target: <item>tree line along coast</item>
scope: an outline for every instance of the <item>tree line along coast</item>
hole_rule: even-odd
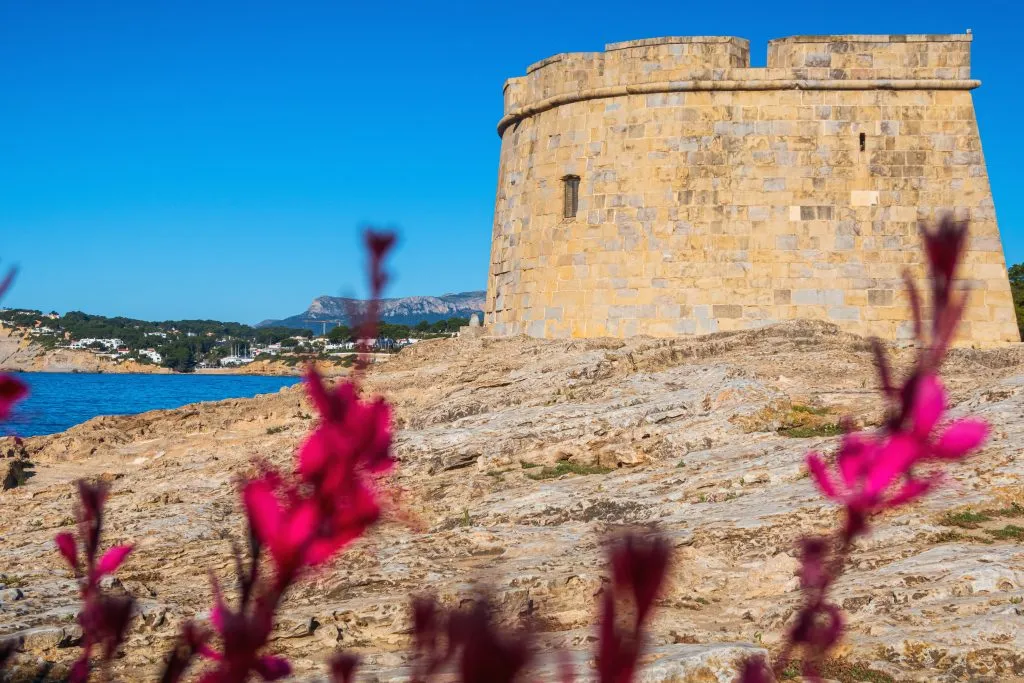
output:
[[[240,323],[205,320],[146,321],[123,317],[108,317],[75,311],[64,314],[28,309],[0,309],[0,327],[37,345],[43,350],[74,349],[91,352],[116,364],[130,361],[144,365],[156,365],[178,372],[191,372],[197,369],[241,367],[257,359],[295,366],[310,360],[329,360],[348,366],[360,349],[383,353],[392,353],[425,339],[452,336],[469,323],[468,318],[455,317],[434,322],[423,321],[415,325],[382,323],[374,340],[358,340],[353,329],[343,324],[332,327],[325,334],[317,335],[311,330],[279,326],[258,327]]]

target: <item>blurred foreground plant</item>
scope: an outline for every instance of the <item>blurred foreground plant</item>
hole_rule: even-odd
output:
[[[133,611],[134,601],[130,596],[110,594],[101,590],[100,582],[105,577],[113,574],[133,550],[129,545],[113,546],[100,557],[99,550],[107,488],[104,483],[91,484],[81,480],[78,484],[79,499],[75,513],[78,524],[78,539],[71,533],[60,533],[54,538],[59,551],[81,583],[80,593],[83,605],[77,619],[82,629],[82,654],[72,667],[69,678],[72,683],[79,683],[88,680],[91,670],[91,655],[97,647],[102,648],[101,661],[105,664],[111,661],[124,638]]]
[[[942,469],[926,465],[959,460],[980,447],[988,435],[988,426],[980,420],[967,418],[944,423],[947,396],[938,374],[964,310],[968,293],[955,287],[955,276],[966,244],[967,224],[946,216],[933,231],[921,225],[930,284],[930,319],[925,321],[920,293],[908,273],[905,278],[912,310],[916,355],[911,371],[900,385],[894,384],[890,364],[881,341],[872,341],[887,418],[879,431],[869,434],[853,432],[848,424],[832,466],[817,452],[807,454],[807,465],[821,493],[844,507],[844,523],[829,537],[805,537],[800,544],[800,581],[804,599],[773,667],[757,657],[747,662],[741,676],[742,683],[760,683],[772,680],[786,668],[796,651],[800,651],[803,676],[820,681],[819,669],[844,632],[841,610],[829,597],[830,590],[842,574],[855,541],[869,532],[871,517],[919,498],[942,483]]]
[[[0,421],[6,419],[14,405],[25,397],[28,391],[25,384],[11,375],[0,374]],[[0,300],[13,281],[15,272],[12,268],[0,281]]]
[[[186,624],[178,647],[170,657],[162,681],[178,681],[197,654],[215,664],[199,679],[205,683],[241,683],[254,674],[269,682],[287,676],[292,669],[285,659],[262,653],[273,629],[275,614],[288,588],[313,568],[323,564],[366,532],[381,517],[381,503],[375,478],[395,465],[390,453],[392,437],[390,407],[381,399],[361,401],[357,382],[367,361],[362,356],[356,373],[332,389],[326,389],[314,366],[309,367],[304,383],[319,414],[319,422],[300,447],[294,471],[290,475],[269,469],[243,485],[242,496],[250,533],[250,557],[247,571],[237,548],[235,554],[241,597],[235,610],[228,605],[217,582],[213,580],[214,603],[210,619],[220,641],[219,651],[209,645],[210,636],[193,623]],[[369,231],[365,237],[370,256],[371,304],[360,329],[364,339],[375,333],[377,304],[387,280],[382,261],[394,243],[394,235]],[[271,577],[260,574],[262,550],[267,549],[273,569]],[[342,681],[352,668],[338,663],[332,668]]]

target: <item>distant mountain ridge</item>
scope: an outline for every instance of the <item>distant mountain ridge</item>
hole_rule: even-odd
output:
[[[381,320],[387,323],[409,325],[414,325],[422,321],[433,322],[454,317],[468,317],[475,313],[482,314],[486,291],[480,290],[467,292],[445,294],[438,296],[413,296],[381,300]],[[312,330],[316,332],[328,331],[339,324],[351,325],[350,312],[365,310],[366,301],[343,297],[319,296],[314,299],[309,307],[302,313],[279,320],[268,320],[258,323],[256,327],[282,326]]]

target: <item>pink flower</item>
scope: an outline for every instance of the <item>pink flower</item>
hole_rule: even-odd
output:
[[[390,409],[383,400],[360,401],[354,381],[344,382],[332,389],[326,388],[313,366],[306,375],[306,386],[321,419],[300,448],[291,477],[270,470],[244,484],[242,495],[252,537],[252,559],[247,573],[237,552],[235,561],[241,587],[238,612],[228,609],[215,583],[215,605],[210,618],[223,643],[220,653],[183,635],[184,656],[171,660],[167,670],[174,681],[180,678],[192,657],[197,653],[218,663],[215,669],[200,679],[206,683],[242,683],[253,672],[266,681],[288,676],[290,668],[284,659],[259,654],[269,639],[277,609],[286,591],[304,569],[322,564],[366,532],[382,515],[375,476],[392,468]],[[395,240],[392,235],[369,232],[366,239],[371,259],[371,298],[361,336],[374,329],[379,295],[386,280],[381,261]],[[355,661],[339,657],[332,665],[332,677],[343,682],[351,679]],[[277,571],[272,579],[260,580],[260,552],[266,548]]]
[[[647,538],[633,535],[628,535],[611,555],[613,582],[618,589],[630,592],[636,605],[638,622],[645,620],[664,581],[667,571],[670,551],[667,543],[660,537]]]
[[[317,524],[317,510],[314,502],[306,500],[281,500],[289,497],[281,478],[272,472],[258,479],[248,482],[243,489],[243,499],[246,511],[253,533],[269,550],[280,573],[290,576],[302,566],[306,549],[312,540]]]
[[[132,551],[132,545],[112,546],[97,560],[107,489],[102,485],[79,481],[79,499],[75,514],[79,523],[79,539],[70,533],[60,533],[54,539],[61,555],[77,576],[81,576],[81,596],[84,604],[78,618],[83,634],[82,654],[70,669],[69,680],[78,683],[88,680],[91,670],[90,658],[95,648],[101,646],[103,661],[111,661],[123,640],[133,613],[134,601],[130,597],[104,594],[100,589],[100,579],[116,571]],[[79,554],[79,542],[83,552]]]
[[[268,473],[246,485],[243,492],[244,503],[254,533],[268,548],[281,575],[289,576],[303,567],[321,564],[359,537],[380,518],[381,510],[372,476],[387,471],[395,464],[390,454],[391,437],[390,408],[382,401],[361,402],[352,383],[342,383],[332,391],[325,388],[312,368],[307,376],[307,386],[322,421],[300,448],[297,473],[301,486],[287,484],[277,473]]]
[[[10,375],[0,375],[0,420],[6,419],[9,415],[11,410],[15,404],[26,396],[28,392],[27,386],[23,383]]]
[[[221,636],[223,652],[217,652],[202,642],[196,644],[195,650],[204,657],[217,662],[217,667],[200,678],[202,683],[241,683],[248,679],[249,672],[255,672],[263,681],[273,681],[288,676],[291,672],[290,664],[281,657],[258,654],[272,630],[272,612],[257,609],[248,615],[243,609],[235,613],[225,603],[218,583],[213,579],[214,607],[209,618],[217,633]]]
[[[858,513],[866,514],[905,503],[926,493],[937,481],[937,477],[916,478],[912,470],[916,464],[932,460],[954,460],[962,458],[982,445],[989,431],[984,422],[973,419],[956,420],[942,429],[937,429],[946,408],[946,395],[939,378],[928,373],[911,385],[915,387],[904,422],[899,431],[878,436],[844,435],[837,457],[839,482],[818,453],[811,453],[806,457],[809,470],[823,493]],[[898,482],[899,486],[894,492],[891,487]]]
[[[773,669],[782,672],[796,649],[801,649],[802,674],[812,680],[820,680],[819,667],[844,632],[841,610],[828,600],[831,588],[844,569],[856,538],[866,532],[871,514],[917,499],[939,482],[938,473],[921,476],[915,470],[920,463],[961,459],[981,446],[989,433],[986,423],[976,419],[960,419],[942,426],[947,404],[946,393],[936,373],[957,330],[966,302],[966,294],[955,287],[955,274],[966,245],[967,225],[946,216],[935,231],[921,226],[931,287],[930,334],[925,331],[924,301],[909,271],[904,274],[918,349],[916,359],[908,378],[898,387],[881,342],[872,343],[882,391],[889,417],[877,435],[846,433],[841,442],[834,467],[828,465],[819,453],[807,454],[808,469],[823,493],[846,507],[846,522],[833,539],[805,538],[802,543],[800,579],[805,598]],[[764,660],[749,659],[740,675],[742,683],[762,683],[774,679]]]
[[[932,457],[940,459],[951,460],[959,459],[982,445],[988,436],[989,428],[986,422],[970,418],[957,421],[949,425],[933,445],[931,453]]]
[[[387,472],[395,464],[389,453],[392,438],[390,408],[381,398],[368,402],[360,402],[354,383],[340,382],[332,391],[324,387],[321,378],[311,366],[306,376],[306,386],[311,398],[321,417],[321,423],[300,449],[298,471],[304,481],[324,486],[329,491],[335,491],[346,484],[354,470],[359,469],[373,473]]]
[[[746,659],[740,672],[739,683],[774,683],[775,679],[763,656],[755,656]]]
[[[918,381],[910,412],[912,425],[912,433],[920,450],[919,460],[958,460],[980,447],[988,436],[988,425],[979,419],[968,418],[954,421],[948,425],[936,436],[936,428],[946,408],[947,398],[941,382],[936,375],[927,374]]]
[[[0,375],[0,420],[6,419],[9,414],[12,406],[27,395],[28,390],[26,385],[10,375]],[[13,282],[15,273],[15,269],[10,269],[4,278],[0,282],[0,298]]]
[[[668,569],[670,551],[666,540],[657,536],[646,538],[629,534],[613,548],[610,558],[612,570],[612,587],[603,594],[599,628],[597,661],[598,677],[601,683],[627,683],[633,680],[643,644],[643,632],[655,599],[661,589]],[[618,601],[631,599],[635,605],[631,628],[623,629],[618,614]]]
[[[123,545],[110,548],[104,555],[96,567],[96,573],[97,577],[102,577],[114,573],[132,551],[133,547],[129,545]]]
[[[342,653],[333,656],[329,662],[330,680],[334,683],[352,683],[354,680],[355,672],[358,666],[359,660],[356,656]]]
[[[819,488],[826,496],[844,505],[853,513],[864,515],[904,502],[924,493],[930,485],[927,481],[910,480],[896,495],[887,495],[891,485],[898,476],[905,474],[913,463],[913,447],[907,438],[891,439],[881,443],[874,439],[856,434],[847,434],[843,439],[837,458],[837,464],[841,482],[836,482],[834,474],[825,463],[821,455],[813,452],[807,455],[807,465]]]
[[[77,573],[79,570],[79,562],[77,552],[77,546],[73,534],[65,532],[57,535],[55,541],[59,551],[72,569]]]
[[[528,633],[511,634],[502,632],[494,626],[490,604],[485,596],[465,612],[445,612],[430,598],[415,599],[413,606],[413,627],[416,656],[416,664],[411,680],[418,683],[430,680],[433,675],[454,660],[460,683],[512,683],[532,659],[532,643]]]

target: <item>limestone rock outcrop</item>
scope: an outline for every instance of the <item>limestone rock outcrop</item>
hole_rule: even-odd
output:
[[[288,595],[272,648],[292,658],[298,680],[321,680],[325,660],[337,647],[362,655],[366,680],[399,681],[409,672],[409,595],[429,590],[452,607],[488,588],[504,624],[530,618],[546,653],[562,648],[589,673],[597,602],[607,577],[602,551],[607,540],[624,527],[659,528],[674,545],[675,561],[655,618],[642,681],[731,681],[736,662],[749,652],[776,647],[799,600],[794,543],[802,535],[827,530],[839,513],[815,491],[802,462],[807,449],[831,449],[836,439],[813,431],[847,413],[867,426],[880,420],[868,342],[826,323],[793,322],[767,328],[688,339],[570,340],[489,337],[424,341],[371,370],[366,384],[396,405],[398,484],[406,521],[385,524]],[[208,619],[207,570],[232,587],[231,547],[244,533],[238,498],[238,480],[260,461],[287,466],[314,413],[298,387],[274,394],[130,416],[98,418],[57,435],[25,440],[38,474],[0,498],[0,635],[24,640],[19,667],[51,661],[60,667],[74,659],[76,588],[51,543],[55,533],[70,530],[73,480],[100,475],[112,483],[106,542],[134,541],[138,547],[118,574],[122,587],[139,599],[140,611],[115,671],[117,677],[152,680],[183,619]],[[1013,504],[1024,504],[1024,349],[956,350],[945,370],[956,410],[981,416],[993,424],[993,440],[979,455],[957,467],[938,494],[882,517],[834,591],[850,623],[833,670],[874,670],[875,680],[958,681],[1011,680],[1024,674],[1024,546],[1005,528],[1024,525]],[[806,439],[787,435],[793,412],[820,416]],[[993,511],[970,529],[954,525],[947,511]],[[538,662],[538,679],[548,681],[556,663],[547,653]]]

